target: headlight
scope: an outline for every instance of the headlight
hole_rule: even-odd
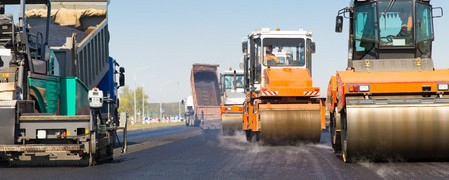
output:
[[[37,130],[37,138],[40,139],[46,139],[47,136],[46,131],[47,130]]]
[[[359,87],[359,91],[362,92],[369,92],[370,88],[369,85],[360,85]]]
[[[447,84],[438,84],[437,88],[439,89],[437,90],[444,91],[445,91],[449,89],[449,85]]]
[[[363,85],[351,84],[353,85],[348,85],[348,91],[351,92],[369,92],[370,90],[370,85]]]

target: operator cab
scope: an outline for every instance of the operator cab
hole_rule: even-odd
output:
[[[433,19],[432,8],[427,0],[355,0],[351,8],[346,8],[339,11],[339,16],[337,16],[337,22],[336,31],[341,33],[342,27],[343,15],[350,20],[350,51],[353,60],[374,59],[402,59],[427,58],[431,58],[431,45],[434,37],[433,28]],[[346,14],[349,13],[349,18]]]
[[[260,85],[266,78],[263,72],[267,69],[283,69],[287,71],[290,69],[307,69],[311,75],[312,74],[311,70],[312,60],[312,53],[315,53],[315,44],[312,40],[312,33],[309,31],[305,31],[301,29],[298,31],[281,31],[277,29],[273,31],[268,28],[263,28],[249,34],[248,38],[244,40],[242,44],[244,55],[244,69],[246,69],[245,74],[247,81],[247,85],[246,90],[249,90],[250,87],[255,90],[260,89]]]
[[[227,74],[223,74],[222,81],[224,82],[223,84],[223,88],[225,91],[225,93],[232,92],[237,92],[241,93],[244,92],[244,75],[241,73],[237,73],[236,72],[235,77],[233,73],[225,73]]]
[[[273,67],[296,67],[305,68],[305,38],[287,38],[283,39],[277,38],[264,38],[263,43],[264,49],[262,58],[263,66],[268,67],[268,66]]]

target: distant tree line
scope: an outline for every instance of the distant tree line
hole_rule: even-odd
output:
[[[177,116],[180,112],[182,116],[184,113],[184,106],[178,102],[164,103],[148,103],[149,96],[147,94],[143,94],[143,87],[136,87],[136,108],[140,115],[138,115],[139,118],[142,117],[141,110],[142,112],[142,101],[144,101],[145,113],[145,117],[153,117],[158,118],[161,112],[160,109],[162,109],[162,116]],[[134,91],[129,86],[125,86],[119,89],[119,99],[120,97],[119,103],[120,107],[119,108],[119,112],[126,112],[129,117],[134,117]],[[142,99],[142,94],[144,95]]]

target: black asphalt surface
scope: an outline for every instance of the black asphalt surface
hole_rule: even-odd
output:
[[[363,161],[347,164],[343,163],[340,157],[332,152],[329,144],[328,133],[323,131],[320,144],[299,144],[295,146],[270,146],[247,142],[242,134],[230,137],[222,137],[219,131],[210,131],[203,133],[197,128],[179,126],[177,127],[145,131],[138,131],[129,133],[129,153],[124,155],[118,154],[115,161],[90,167],[0,167],[0,179],[133,179],[277,179],[369,179],[449,179],[449,162],[385,163],[375,163]]]
[[[181,134],[183,133],[192,131],[192,128],[187,128],[183,126],[177,126],[173,127],[167,128],[162,128],[150,130],[146,130],[144,129],[129,131],[127,137],[128,141],[132,144],[145,142],[146,139],[151,138],[165,137],[166,136],[176,134]],[[119,140],[120,139],[124,138],[123,137],[121,133],[117,135],[119,136]]]

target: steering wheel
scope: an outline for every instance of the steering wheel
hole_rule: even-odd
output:
[[[388,43],[389,41],[389,43],[393,42],[393,38],[395,38],[395,36],[391,35],[389,35],[385,37],[381,37],[380,39],[386,39]]]

